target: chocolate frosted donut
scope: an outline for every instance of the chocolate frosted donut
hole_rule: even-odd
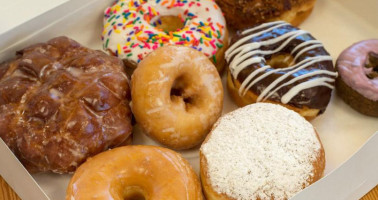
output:
[[[354,44],[342,52],[337,60],[336,67],[340,75],[336,82],[337,93],[346,103],[356,110],[366,115],[378,117],[378,39],[372,39],[359,42]]]
[[[290,23],[297,26],[305,20],[310,14],[317,0],[215,0],[221,8],[225,15],[226,20],[228,25],[234,28],[239,29],[250,27],[262,23],[272,21],[282,20]]]
[[[60,173],[71,172],[89,157],[107,149],[131,141],[131,112],[129,106],[130,91],[127,78],[124,71],[122,62],[117,58],[109,56],[102,52],[89,49],[66,37],[57,37],[47,42],[33,45],[17,52],[17,58],[4,63],[0,64],[0,136],[25,166],[29,171],[52,171]]]
[[[315,40],[308,32],[294,27],[287,23],[279,21],[264,24],[238,32],[232,40],[232,45],[226,52],[226,57],[229,69],[228,72],[228,86],[230,94],[239,106],[243,106],[251,103],[263,101],[280,104],[297,112],[308,119],[311,119],[324,112],[330,100],[331,92],[334,87],[334,80],[337,75],[333,67],[332,59],[324,48],[320,41]]]

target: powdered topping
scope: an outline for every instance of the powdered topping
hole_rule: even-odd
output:
[[[234,111],[224,116],[216,123],[208,141],[202,145],[201,150],[207,161],[208,167],[208,175],[210,183],[216,192],[225,194],[232,198],[240,200],[258,199],[288,199],[301,190],[303,187],[308,185],[307,181],[314,176],[312,163],[316,160],[321,147],[320,143],[311,124],[295,112],[278,105],[263,103],[256,103]]]
[[[215,55],[218,50],[223,47],[223,41],[225,29],[225,21],[220,10],[214,1],[208,0],[151,0],[147,1],[139,0],[117,0],[113,6],[105,9],[104,27],[102,35],[104,49],[109,49],[119,57],[123,59],[127,59],[135,63],[139,63],[147,54],[159,47],[171,44],[189,46],[204,53],[207,57],[211,57],[216,63]],[[174,31],[164,31],[155,26],[160,23],[160,16],[178,16],[184,24],[184,28]]]

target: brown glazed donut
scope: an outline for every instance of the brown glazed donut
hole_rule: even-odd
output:
[[[130,91],[127,78],[123,68],[123,64],[119,59],[109,56],[102,52],[89,49],[82,46],[77,42],[66,37],[57,37],[46,42],[33,45],[17,52],[17,57],[0,65],[0,136],[25,166],[30,171],[51,171],[59,173],[73,172],[87,158],[107,149],[125,143],[130,143],[131,137],[131,112],[129,105]]]
[[[132,109],[136,120],[145,133],[154,139],[170,148],[177,149],[188,149],[200,144],[205,138],[212,126],[222,113],[223,97],[223,89],[220,77],[214,65],[200,52],[188,47],[180,46],[165,46],[159,48],[151,53],[140,63],[134,72],[131,79]]]
[[[228,25],[236,29],[241,29],[253,26],[262,23],[266,22],[282,20],[290,23],[295,26],[297,26],[305,20],[310,14],[315,4],[316,0],[216,0],[217,3],[221,8],[225,15],[226,20]]]
[[[260,101],[280,104],[299,113],[307,119],[312,119],[324,112],[330,100],[331,94],[337,74],[332,63],[332,58],[324,48],[323,45],[307,32],[294,27],[286,22],[278,21],[263,24],[243,31],[237,32],[236,36],[232,39],[232,45],[226,52],[226,58],[228,65],[228,88],[232,97],[239,106],[243,106]]]

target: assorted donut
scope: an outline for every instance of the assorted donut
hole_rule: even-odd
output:
[[[233,111],[221,117],[214,126],[200,150],[200,157],[201,179],[207,200],[226,199],[256,200],[261,199],[288,199],[307,186],[321,178],[325,167],[325,156],[322,144],[313,126],[297,113],[279,105],[267,103],[256,103]]]
[[[266,102],[277,103],[296,111],[308,119],[312,119],[324,112],[330,100],[331,94],[337,74],[334,69],[332,58],[324,48],[321,42],[317,40],[306,31],[297,28],[283,21],[277,21],[275,22],[266,23],[236,33],[232,40],[230,47],[226,52],[226,58],[228,66],[228,87],[231,96],[239,106],[243,106],[253,103],[262,101]]]
[[[297,27],[311,12],[316,0],[248,1],[220,0],[117,0],[104,11],[102,39],[104,52],[84,47],[72,39],[63,36],[30,46],[16,52],[16,57],[0,64],[0,136],[28,170],[34,172],[74,173],[67,190],[66,199],[202,199],[288,199],[323,176],[325,165],[325,152],[317,132],[308,120],[313,119],[326,111],[334,87],[341,98],[353,108],[364,114],[378,118],[378,40],[374,39],[362,41],[352,45],[341,53],[335,65],[325,47],[308,32]],[[198,148],[201,182],[189,163],[180,154],[170,149],[180,150]],[[147,135],[164,147],[141,145],[132,145],[132,129],[135,124]],[[222,116],[224,93],[221,79],[224,66],[228,93],[239,108]],[[227,25],[232,28],[233,36],[230,41]]]
[[[144,1],[134,0],[117,0],[113,5],[105,10],[104,27],[102,35],[104,48],[124,60],[126,65],[132,68],[136,68],[138,63],[146,57],[149,53],[162,46],[171,45],[181,45],[190,47],[201,52],[213,62],[219,71],[222,71],[224,64],[224,52],[227,47],[228,39],[228,33],[225,20],[220,9],[215,2],[208,0],[148,0]]]
[[[372,39],[358,42],[344,50],[339,56],[336,63],[336,67],[339,74],[336,83],[337,94],[349,105],[356,110],[363,114],[371,116],[378,117],[378,39]]]
[[[215,0],[221,8],[225,15],[228,25],[236,29],[242,29],[257,25],[262,23],[274,21],[285,21],[295,26],[299,25],[310,15],[315,4],[317,0]]]
[[[214,123],[220,117],[223,106],[223,89],[220,77],[216,69],[206,56],[200,52],[193,49],[182,46],[166,46],[158,49],[148,55],[138,66],[138,68],[133,72],[131,85],[133,101],[132,106],[132,110],[136,120],[143,130],[147,134],[158,141],[162,144],[174,149],[187,149],[199,145],[204,139]]]
[[[95,156],[79,167],[70,181],[66,195],[66,200],[79,199],[115,199],[119,200],[128,199],[162,199],[191,199],[202,200],[203,196],[201,190],[201,185],[199,179],[190,165],[179,153],[165,148],[153,146],[134,145],[116,148]]]
[[[36,44],[18,51],[15,59],[1,64],[0,83],[0,136],[30,172],[51,171],[58,173],[72,172],[89,157],[93,156],[107,149],[131,142],[132,137],[131,112],[129,105],[130,95],[129,80],[126,75],[121,61],[100,51],[92,50],[82,46],[75,41],[66,37],[57,37],[44,43]]]

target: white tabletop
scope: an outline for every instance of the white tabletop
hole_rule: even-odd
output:
[[[24,23],[29,20],[34,18],[48,11],[49,10],[66,2],[70,0],[1,0],[0,13],[0,35],[5,32],[14,28]]]

